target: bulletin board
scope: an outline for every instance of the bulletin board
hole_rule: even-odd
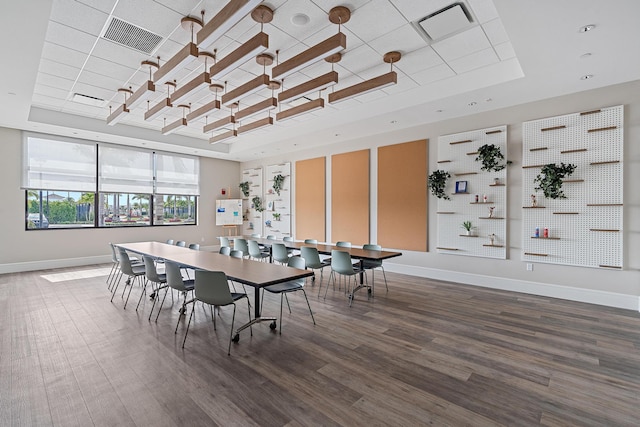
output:
[[[321,157],[298,161],[297,160],[295,168],[295,210],[296,236],[303,238],[314,238],[320,240],[325,240],[326,215],[325,211],[326,195],[326,184],[325,186],[326,173],[325,169],[326,161],[325,157]]]
[[[242,199],[220,199],[216,201],[216,226],[233,225],[242,225]]]
[[[331,227],[332,233],[331,238],[332,242],[343,241],[349,241],[355,245],[361,245],[369,243],[370,209],[369,177],[370,173],[370,153],[368,149],[359,151],[340,154],[331,156],[331,195],[332,205]]]

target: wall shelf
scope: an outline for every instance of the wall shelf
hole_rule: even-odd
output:
[[[473,141],[471,140],[462,140],[460,141],[451,142],[448,144],[452,145],[456,145],[458,144],[469,143]]]
[[[561,182],[566,183],[579,183],[584,182],[584,179],[572,179],[570,180],[564,180]]]
[[[499,187],[506,186],[506,184],[500,183],[495,183],[493,184],[489,184],[490,187]]]
[[[548,150],[548,147],[536,147],[538,148],[533,148],[529,149],[530,152],[539,151]]]
[[[615,229],[589,229],[589,231],[596,232],[618,232],[621,230]]]
[[[580,116],[588,115],[592,114],[599,113],[603,110],[599,109],[596,109],[598,110],[593,110],[579,113]]]
[[[554,215],[577,215],[580,213],[578,212],[553,212]]]
[[[523,206],[523,209],[544,209],[547,207],[545,206]]]
[[[524,255],[529,256],[547,257],[548,257],[548,254],[536,253],[529,252],[525,252]]]
[[[566,125],[559,125],[557,126],[549,127],[540,129],[541,132],[544,132],[549,131],[562,129],[566,128]]]
[[[480,236],[476,235],[468,235],[464,234],[466,235],[458,235],[461,237],[472,237],[476,238]]]
[[[579,148],[581,149],[576,149],[560,151],[560,154],[564,154],[580,152],[586,152],[587,150],[587,148]]]
[[[595,162],[591,162],[590,165],[598,165],[615,164],[620,163],[620,161],[618,160],[614,160],[610,161],[605,161]]]
[[[540,237],[530,236],[531,239],[546,240],[560,240],[560,238],[558,237]]]
[[[594,207],[611,206],[623,206],[623,204],[621,203],[615,203],[611,204],[588,204],[585,206]]]
[[[479,217],[479,219],[496,220],[502,220],[506,218],[502,217]]]
[[[478,174],[478,172],[466,172],[464,173],[453,174],[456,176],[459,176],[474,175]]]
[[[471,202],[468,204],[496,204],[493,202],[488,202],[490,201],[484,202],[480,202],[480,201],[478,202]]]
[[[455,212],[448,212],[447,212],[440,211],[435,213],[439,214],[455,214]]]
[[[452,195],[468,195],[472,193],[464,192],[459,192],[457,193],[449,193]]]
[[[441,161],[437,161],[437,163],[449,163],[453,161],[450,160],[439,160]]]
[[[476,151],[474,152],[469,152],[465,154],[467,155],[476,155],[480,152]]]
[[[483,244],[484,247],[492,247],[501,248],[505,246],[503,245],[487,244]]]
[[[546,165],[542,164],[539,164],[541,165],[530,165],[522,166],[523,169],[536,168],[541,168]]]
[[[600,264],[599,267],[604,268],[618,269],[622,269],[622,266],[605,265]]]
[[[497,134],[502,132],[502,130],[501,130],[497,129],[499,130],[486,131],[485,133],[486,135]]]
[[[610,127],[606,127],[591,129],[587,130],[588,133],[590,133],[604,131],[617,129],[617,126],[608,126]]]
[[[456,248],[440,247],[436,247],[437,250],[441,250],[454,251],[458,251],[461,249]]]

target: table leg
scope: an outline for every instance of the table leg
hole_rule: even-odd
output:
[[[260,300],[260,288],[255,287],[254,298],[254,319],[251,320],[237,329],[234,335],[233,339],[234,343],[239,341],[239,333],[245,329],[248,328],[257,323],[268,321],[272,323],[269,324],[271,330],[275,330],[277,326],[276,317],[261,317]]]

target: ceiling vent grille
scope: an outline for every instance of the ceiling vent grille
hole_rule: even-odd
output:
[[[147,54],[151,54],[163,39],[163,37],[159,35],[114,17],[113,16],[102,38],[104,38]]]
[[[473,23],[470,15],[463,3],[454,3],[427,16],[413,23],[417,30],[429,41],[435,41],[443,39],[470,27]]]

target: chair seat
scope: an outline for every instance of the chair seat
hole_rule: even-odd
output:
[[[145,273],[145,268],[144,264],[139,264],[141,265],[132,265],[132,270],[135,276],[136,275],[144,275]]]
[[[264,290],[273,293],[279,293],[296,291],[304,287],[305,280],[303,279],[296,280],[280,283],[264,287]]]
[[[160,283],[166,283],[167,279],[166,274],[164,273],[159,273],[158,276],[159,281],[160,279]]]
[[[247,296],[246,293],[241,293],[231,292],[231,296],[234,302],[235,301],[236,301]]]
[[[308,264],[305,266],[314,269],[326,267],[331,265],[331,258],[326,258],[322,260],[321,260],[320,264]]]
[[[187,280],[183,280],[183,283],[186,290],[189,291],[193,290],[195,286],[195,280],[193,279],[189,279]]]

